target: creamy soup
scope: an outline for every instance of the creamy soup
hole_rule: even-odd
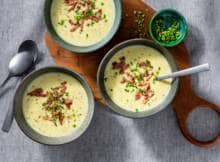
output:
[[[134,45],[122,49],[113,56],[107,65],[105,71],[104,78],[105,86],[107,93],[110,97],[114,103],[125,109],[129,111],[138,112],[148,110],[156,106],[162,102],[168,94],[171,88],[171,80],[161,81],[157,81],[156,77],[161,74],[171,73],[171,68],[168,62],[164,56],[158,51],[153,48],[145,46],[139,45]]]
[[[27,122],[34,130],[43,135],[51,137],[58,137],[67,135],[75,131],[81,126],[87,115],[88,111],[88,98],[86,92],[80,82],[74,78],[68,75],[61,73],[53,73],[51,72],[40,76],[33,80],[26,90],[23,99],[23,110],[24,116]]]
[[[113,0],[53,0],[51,8],[51,16],[52,24],[57,34],[65,41],[71,44],[78,46],[89,46],[97,43],[103,39],[109,32],[113,25],[115,17],[115,6]]]

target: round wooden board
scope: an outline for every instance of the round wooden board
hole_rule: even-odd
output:
[[[96,81],[96,74],[98,66],[100,62],[108,50],[118,43],[128,39],[142,37],[150,39],[148,32],[148,24],[155,11],[149,6],[141,0],[122,0],[123,6],[123,16],[121,25],[119,30],[115,36],[108,45],[99,50],[92,53],[81,55],[68,51],[60,47],[50,36],[46,31],[44,36],[47,47],[56,64],[69,68],[79,73],[86,78],[90,85],[97,101],[104,103],[100,94],[97,88]],[[179,90],[175,99],[172,103],[174,109],[177,117],[180,129],[183,134],[191,143],[202,147],[206,147],[211,146],[220,142],[220,134],[215,139],[208,141],[200,141],[196,139],[192,136],[188,130],[187,119],[190,113],[195,109],[200,106],[208,107],[220,114],[220,108],[216,105],[197,96],[192,89],[191,84],[191,80],[190,76],[180,78],[180,85]],[[186,68],[190,66],[189,57],[187,50],[183,43],[173,48],[168,48],[174,57],[179,68],[182,69]],[[135,21],[136,17],[133,11],[142,11],[145,15],[145,28],[139,28]]]

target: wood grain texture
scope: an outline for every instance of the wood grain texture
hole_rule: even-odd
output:
[[[148,29],[147,27],[150,20],[155,11],[149,6],[141,0],[130,1],[132,0],[123,0],[123,16],[121,25],[119,30],[115,36],[110,42],[110,43],[103,48],[93,53],[89,53],[85,55],[79,55],[66,50],[62,48],[52,39],[48,33],[45,33],[45,41],[48,49],[54,60],[56,64],[69,68],[79,73],[86,78],[90,85],[97,101],[104,103],[96,85],[96,74],[98,66],[103,57],[109,49],[120,42],[133,38],[136,38],[140,36],[140,33],[146,33],[146,38],[150,38],[147,31]],[[195,109],[200,106],[208,107],[214,110],[220,115],[220,108],[216,105],[209,102],[197,96],[192,89],[191,84],[191,78],[189,76],[180,78],[180,85],[179,90],[172,104],[176,114],[181,131],[186,138],[193,144],[198,146],[205,147],[211,146],[220,142],[220,134],[214,139],[210,141],[199,141],[193,137],[191,135],[188,129],[187,122],[188,117],[191,112]],[[179,68],[182,69],[186,68],[190,66],[189,57],[187,50],[183,43],[178,46],[169,49],[174,57]],[[141,11],[146,14],[145,24],[146,28],[141,29],[141,31],[138,31],[138,28],[134,21],[135,19],[134,10]]]

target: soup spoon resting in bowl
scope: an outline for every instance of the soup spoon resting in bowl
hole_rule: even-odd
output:
[[[196,66],[182,70],[168,74],[162,75],[157,77],[157,79],[158,81],[167,79],[172,78],[174,78],[184,76],[193,74],[202,72],[207,71],[211,70],[210,69],[210,67],[208,63],[204,64]]]

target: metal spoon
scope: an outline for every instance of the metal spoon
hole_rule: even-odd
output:
[[[35,42],[31,40],[26,40],[28,41],[24,41],[20,46],[18,50],[18,53],[13,57],[12,61],[10,61],[9,65],[9,69],[11,69],[9,75],[16,74],[13,76],[24,75],[21,77],[24,77],[29,71],[34,64],[36,64],[38,56],[38,51],[37,46]],[[13,120],[13,102],[10,102],[9,105],[7,113],[2,126],[2,131],[7,132],[10,130]],[[15,89],[17,89],[19,84],[18,83],[20,82],[18,82]],[[19,69],[15,70],[15,68],[16,67]]]
[[[26,72],[28,68],[32,65],[34,60],[33,55],[29,54],[29,52],[27,51],[25,51],[18,54],[15,54],[15,55],[11,60],[9,64],[9,71],[8,75],[1,85],[0,84],[0,88],[4,86],[9,79],[13,76],[17,76],[21,75],[25,72]]]
[[[205,71],[209,71],[210,69],[210,67],[208,63],[204,64],[201,65],[197,66],[196,66],[182,70],[176,72],[170,73],[172,74],[167,74],[157,77],[157,80],[164,80],[170,78],[174,78],[183,76],[190,75],[196,73],[204,72]]]

